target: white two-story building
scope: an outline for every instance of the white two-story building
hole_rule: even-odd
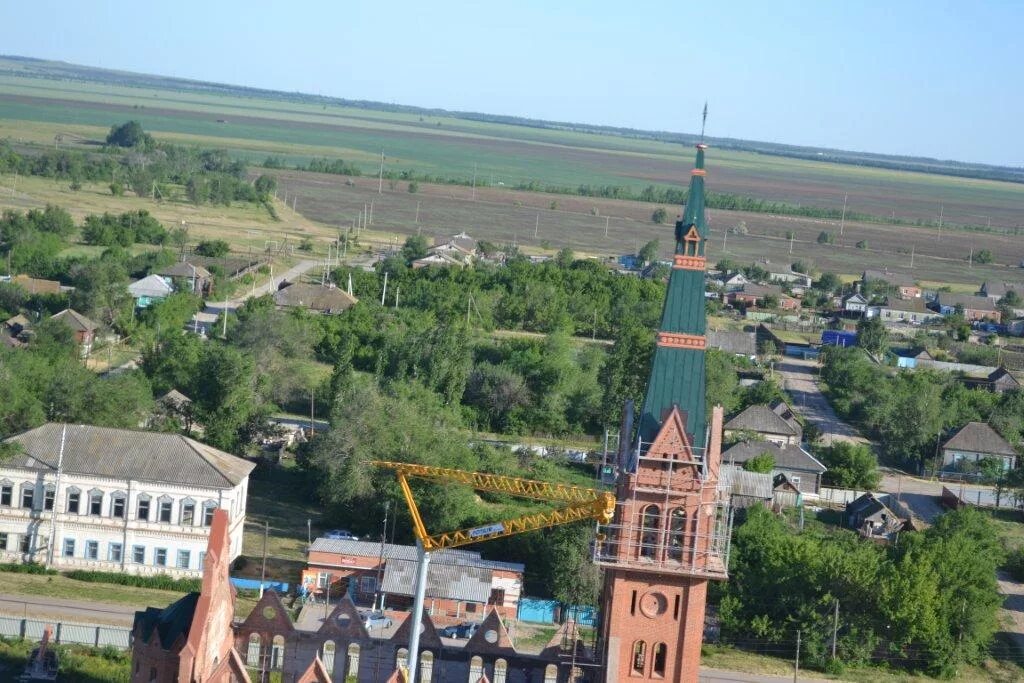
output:
[[[241,554],[249,475],[255,464],[180,435],[50,423],[5,440],[14,453],[0,458],[0,562],[36,562],[60,569],[83,569],[144,574],[167,574],[180,577],[201,575],[213,512],[219,506],[230,513],[231,560]]]

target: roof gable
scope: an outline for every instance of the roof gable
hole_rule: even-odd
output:
[[[421,617],[421,621],[422,629],[420,635],[420,648],[439,648],[443,645],[432,620],[425,610]],[[401,643],[407,643],[409,640],[411,624],[413,620],[413,614],[410,612],[392,636],[390,641]]]
[[[98,325],[80,313],[70,308],[68,308],[50,317],[53,320],[58,320],[69,326],[73,330],[78,331],[89,332],[97,329]]]
[[[282,633],[286,635],[294,631],[294,626],[286,608],[275,590],[270,589],[265,591],[253,609],[243,622],[242,628],[262,632]]]
[[[781,446],[767,441],[746,441],[735,444],[722,454],[722,462],[729,464],[742,464],[766,452],[773,456],[776,469],[786,468],[821,473],[827,471],[826,467],[809,453],[798,446],[792,445]]]
[[[466,643],[465,650],[474,654],[507,655],[515,655],[517,652],[505,626],[495,608],[491,607],[479,628]]]
[[[752,405],[728,421],[724,426],[724,430],[747,431],[752,431],[765,434],[776,434],[790,436],[799,436],[803,431],[794,426],[795,422],[791,422],[767,405]]]
[[[942,448],[947,449],[986,454],[1013,456],[1018,455],[1010,443],[1000,435],[989,425],[981,422],[969,422],[944,444]]]
[[[318,632],[322,635],[332,634],[337,636],[341,639],[354,640],[363,640],[368,639],[369,635],[363,624],[357,609],[347,593],[338,603],[327,619],[323,622]]]

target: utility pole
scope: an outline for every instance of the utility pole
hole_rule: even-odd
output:
[[[311,519],[307,517],[307,545],[311,547]]]
[[[475,187],[476,183],[477,171],[477,163],[474,163],[474,169],[472,179],[472,200],[475,201],[476,195]]]
[[[801,634],[800,630],[797,631],[796,648],[794,666],[794,674],[793,679],[794,683],[798,683],[799,667],[800,652],[801,640]]]
[[[536,216],[535,227],[535,235],[534,233],[535,240],[538,236],[539,226],[539,212]]]
[[[837,636],[839,620],[839,601],[837,598],[835,602],[832,644],[831,651],[831,655],[833,662],[836,658],[837,644]]]
[[[222,339],[226,339],[227,321],[228,310],[227,307],[227,303],[226,300],[224,306],[222,310],[223,323],[222,334]]]
[[[943,216],[944,205],[940,205],[940,212],[938,220],[938,236],[937,238],[940,242],[941,238],[941,235]]]
[[[310,432],[311,436],[315,436],[315,395],[315,391],[312,387],[310,390],[311,401],[310,416]]]
[[[796,234],[791,232],[790,241],[789,254],[791,255],[793,252],[793,246],[795,235]]]
[[[419,224],[420,202],[418,199],[416,206],[415,223]]]
[[[723,232],[723,246],[722,248],[723,254],[726,253],[726,248],[728,232],[728,231],[727,227]]]
[[[378,195],[382,194],[383,170],[385,157],[383,147],[381,151],[380,166],[379,178]]]
[[[385,501],[384,506],[384,514],[381,537],[377,576],[377,591],[380,601],[380,606],[376,608],[376,599],[375,602],[375,609],[384,610],[384,595],[382,589],[382,576],[384,561],[385,546],[387,538],[387,529],[390,501]]]
[[[381,305],[383,306],[385,305],[385,301],[388,279],[388,275],[389,275],[388,271],[385,271],[385,276],[384,281],[381,298]]]
[[[609,219],[610,217],[606,215],[605,218],[605,237],[607,240],[609,233]]]
[[[841,221],[840,230],[840,235],[842,238],[844,228],[845,220],[845,215],[847,206],[848,192],[844,196],[844,201],[843,205]]]
[[[375,202],[371,201],[369,207],[369,225],[373,225],[373,213],[374,203]]]
[[[266,573],[267,548],[269,531],[269,522],[265,521],[264,526],[263,553],[260,587],[260,597],[262,598]]]
[[[395,309],[397,310],[399,306],[400,284],[396,286],[395,301]]]
[[[912,250],[911,255],[910,266],[911,270],[914,266],[914,261],[915,247],[916,246],[912,245]]]

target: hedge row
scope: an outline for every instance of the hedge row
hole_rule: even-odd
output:
[[[145,588],[150,588],[183,592],[198,592],[201,587],[201,580],[196,578],[186,578],[176,579],[166,575],[146,576],[131,575],[107,572],[79,570],[74,570],[66,573],[67,577],[84,582],[105,583]]]
[[[56,570],[49,569],[42,565],[37,563],[5,563],[0,565],[0,571],[4,572],[30,574],[49,575],[54,575],[58,573]]]

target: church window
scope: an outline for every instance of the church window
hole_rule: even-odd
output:
[[[687,516],[685,510],[678,508],[672,511],[670,521],[670,535],[668,552],[669,558],[675,561],[682,561],[685,547],[685,535],[687,523]]]
[[[500,658],[496,660],[494,667],[494,683],[506,683],[507,675],[507,663],[505,659]]]
[[[544,680],[543,678],[544,683],[557,683],[557,667],[553,664],[548,664],[545,669]]]
[[[283,664],[285,641],[283,636],[279,635],[273,637],[271,653],[271,669],[278,669],[282,668]]]
[[[651,505],[643,509],[642,519],[640,556],[645,558],[652,559],[656,558],[659,541],[660,512],[657,506]]]
[[[428,651],[422,651],[420,658],[420,675],[419,680],[423,683],[431,683],[432,679],[432,674],[434,659],[434,655]]]
[[[654,647],[653,651],[652,666],[652,676],[657,677],[664,677],[666,664],[667,648],[665,643],[657,643]]]
[[[250,636],[246,656],[246,665],[250,667],[258,667],[260,663],[259,660],[261,647],[260,636],[255,633]]]
[[[360,653],[360,645],[353,643],[348,646],[347,652],[348,658],[348,663],[347,676],[349,677],[358,678]]]
[[[470,663],[468,683],[478,683],[483,675],[483,659],[479,656],[473,656]]]
[[[631,666],[633,675],[643,675],[645,671],[646,657],[646,645],[645,641],[637,641],[634,643]]]
[[[336,647],[334,642],[331,640],[326,640],[323,645],[322,660],[326,670],[333,674]]]
[[[396,655],[396,668],[402,669],[406,669],[408,666],[408,650],[405,648],[398,648]]]

